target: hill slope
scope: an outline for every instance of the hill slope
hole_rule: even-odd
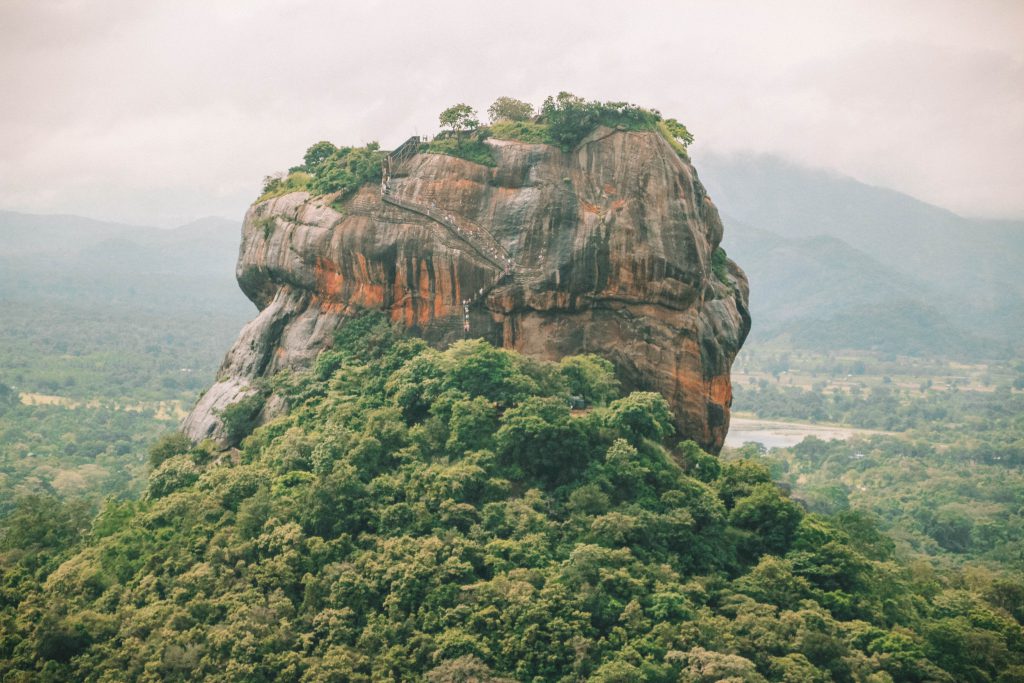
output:
[[[969,331],[942,311],[944,300],[930,285],[885,265],[836,237],[822,235],[802,238],[785,238],[726,217],[729,227],[725,248],[743,265],[752,283],[751,305],[755,321],[751,335],[756,342],[784,338],[791,346],[816,350],[858,349],[910,355],[970,357],[1007,356],[1011,345]]]
[[[897,337],[884,345],[897,352],[921,352],[973,356],[1005,354],[1008,345],[1019,343],[1019,330],[1024,321],[1024,223],[970,220],[893,191],[869,186],[825,171],[802,168],[771,157],[701,155],[702,178],[725,211],[726,248],[741,261],[752,279],[754,334],[758,339],[788,331],[796,341],[798,331],[810,329],[816,321],[836,320],[834,327],[855,332],[857,325],[866,325],[880,333],[905,312],[930,321],[925,329],[903,324],[909,343],[902,349]],[[820,338],[821,343],[867,349],[877,345],[879,335],[867,334],[868,342],[838,331]],[[935,340],[935,332],[948,339]]]
[[[75,536],[59,511],[23,510],[23,532],[0,537],[32,549],[0,556],[5,575],[0,673],[15,679],[44,672],[52,681],[108,678],[231,681],[507,680],[610,681],[987,680],[1017,671],[1024,658],[1021,628],[995,595],[988,599],[895,563],[891,545],[867,519],[854,513],[831,518],[807,514],[771,483],[766,468],[751,461],[720,462],[688,442],[666,451],[672,421],[665,399],[647,392],[617,399],[610,365],[592,357],[545,364],[476,340],[434,352],[420,340],[401,340],[377,317],[347,325],[334,350],[320,355],[312,372],[279,379],[277,389],[289,397],[293,411],[257,430],[235,457],[223,458],[173,439],[157,445],[147,498],[139,502],[109,503],[77,546],[62,552],[56,539]],[[566,404],[571,391],[603,406],[574,417]]]

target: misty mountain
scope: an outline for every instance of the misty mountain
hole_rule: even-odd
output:
[[[962,356],[1004,355],[1024,323],[1024,223],[971,220],[888,189],[873,187],[829,172],[799,167],[770,156],[700,157],[701,178],[721,210],[726,227],[725,248],[750,275],[754,339],[768,339],[785,335],[796,345],[884,350],[896,353],[937,353]]]
[[[179,397],[188,401],[210,381],[236,331],[257,312],[235,283],[234,270],[240,236],[240,224],[220,219],[205,219],[171,230],[102,222],[75,216],[39,216],[0,211],[0,371],[0,381],[24,390],[75,396],[80,398]]]
[[[78,306],[119,305],[146,312],[170,312],[221,313],[235,318],[251,316],[255,309],[240,292],[233,277],[241,230],[239,223],[211,217],[170,230],[97,221],[77,216],[39,216],[0,211],[0,302],[74,301]]]

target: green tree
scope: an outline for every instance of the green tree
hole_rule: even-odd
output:
[[[459,103],[448,108],[441,112],[439,116],[439,122],[442,127],[450,129],[456,136],[460,146],[462,142],[464,134],[469,131],[478,128],[480,124],[476,111],[469,104]]]
[[[265,397],[261,392],[255,392],[227,406],[221,410],[220,415],[228,442],[233,445],[237,445],[242,439],[250,433],[255,426],[259,415],[265,403]]]
[[[732,526],[750,532],[746,549],[751,557],[759,556],[763,553],[781,555],[787,551],[803,515],[802,509],[794,502],[782,496],[773,483],[754,484],[748,495],[737,500],[735,506],[730,513],[729,521]]]
[[[506,96],[503,96],[496,99],[488,109],[488,114],[492,123],[500,121],[528,121],[534,114],[534,109],[532,105],[526,102]]]
[[[688,683],[713,683],[721,681],[727,681],[739,683],[763,683],[766,679],[758,673],[755,664],[746,658],[736,655],[709,651],[701,647],[696,647],[687,652],[670,652],[671,661],[680,663],[683,667],[679,680]]]
[[[790,561],[777,557],[768,555],[761,558],[758,564],[747,574],[735,582],[739,590],[759,601],[791,609],[797,607],[800,600],[810,597],[812,588],[807,580],[793,573],[793,566]]]
[[[549,96],[543,103],[541,112],[544,120],[549,127],[549,133],[553,142],[566,150],[573,148],[597,125],[597,117],[596,104],[588,101],[571,93],[563,91],[554,97]]]
[[[338,148],[326,157],[322,156],[326,149],[317,149],[312,158],[318,160],[316,166],[309,169],[313,176],[309,184],[311,193],[320,195],[324,194],[339,193],[343,196],[350,195],[366,183],[380,181],[383,154],[380,150],[378,142],[372,142],[363,147],[358,148],[344,147]]]
[[[10,408],[17,404],[18,400],[18,393],[5,384],[0,381],[0,415],[2,415]]]
[[[613,365],[608,360],[592,354],[566,357],[559,362],[559,371],[568,383],[570,394],[581,397],[589,404],[601,406],[618,397],[620,389],[620,383],[615,377]]]
[[[564,400],[551,397],[547,398],[533,397],[506,411],[501,420],[502,425],[495,435],[498,451],[505,462],[515,466],[528,475],[549,483],[565,481],[577,475],[589,455],[589,445],[581,422],[571,417],[569,409]]]
[[[497,412],[493,404],[480,395],[472,399],[463,399],[455,402],[451,408],[451,417],[449,421],[449,437],[445,447],[454,456],[460,456],[469,451],[493,448],[493,436],[498,424]]]
[[[874,519],[848,511],[835,516],[805,514],[771,482],[766,466],[780,454],[750,450],[748,460],[716,460],[686,441],[669,454],[663,443],[671,417],[641,394],[578,416],[565,403],[572,380],[561,367],[471,341],[440,351],[392,335],[385,316],[354,319],[312,368],[273,380],[291,410],[252,432],[238,457],[208,458],[167,444],[141,501],[107,500],[89,528],[90,506],[41,496],[0,512],[0,678],[7,680],[200,680],[305,681],[437,680],[774,681],[1017,681],[1024,659],[1019,622],[1024,593],[1017,575],[997,576],[994,562],[946,572],[935,562],[905,563]],[[943,479],[962,489],[971,479],[938,471],[912,443],[878,440],[864,459],[850,458],[861,446],[822,444],[813,468],[859,492],[862,480],[889,499],[908,478],[934,499],[896,519],[901,525],[929,521],[922,511],[956,504]],[[999,465],[983,514],[1009,509],[1007,528],[1016,525],[1020,486],[1012,469]],[[879,474],[874,468],[888,453],[899,463]],[[901,537],[921,540],[920,527],[905,526]]]
[[[178,457],[164,461],[151,475],[148,483],[147,492],[150,499],[158,499],[189,486],[199,479],[200,472],[194,463],[185,458]]]
[[[666,400],[657,392],[634,392],[629,395],[610,404],[607,416],[607,424],[613,429],[627,436],[635,443],[645,439],[660,441],[674,433],[673,416]]]
[[[539,388],[535,380],[524,372],[527,366],[514,354],[504,349],[498,349],[481,340],[467,340],[453,345],[446,356],[443,387],[457,390],[471,396],[481,396],[498,405],[509,406],[537,392]]]
[[[327,141],[320,141],[309,147],[304,156],[304,163],[306,170],[313,172],[322,164],[338,152],[338,148],[333,144]]]
[[[30,494],[18,498],[12,510],[0,522],[0,550],[10,550],[31,551],[66,547],[76,541],[89,524],[89,506],[87,501],[81,500],[65,502],[52,495]]]
[[[182,433],[176,431],[165,434],[152,444],[148,451],[149,461],[150,467],[154,469],[158,467],[167,459],[174,456],[186,453],[192,448],[192,441]]]
[[[713,482],[720,476],[722,468],[721,462],[718,458],[703,451],[698,444],[691,440],[686,440],[676,445],[673,452],[677,459],[689,475],[703,482]]]
[[[669,135],[684,148],[691,144],[694,140],[693,135],[689,132],[685,126],[675,119],[671,118],[664,121],[665,128]]]

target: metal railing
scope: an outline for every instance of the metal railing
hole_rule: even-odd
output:
[[[393,174],[401,163],[415,155],[418,151],[422,141],[420,136],[412,136],[394,150],[388,153],[386,157],[387,171],[388,175]]]

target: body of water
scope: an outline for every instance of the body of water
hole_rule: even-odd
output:
[[[730,428],[725,441],[726,446],[736,448],[747,442],[759,442],[769,449],[778,447],[787,448],[797,444],[809,435],[824,440],[846,440],[856,435],[870,435],[882,433],[877,431],[829,425],[818,425],[732,416],[730,423]]]

